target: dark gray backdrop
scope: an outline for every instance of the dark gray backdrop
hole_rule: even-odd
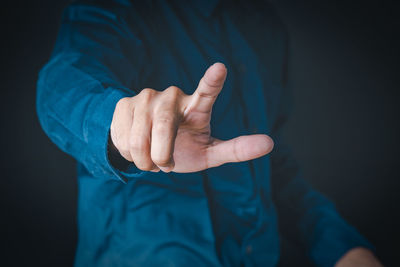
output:
[[[397,257],[399,230],[399,175],[397,171],[399,164],[399,78],[399,12],[394,1],[297,1],[284,0],[275,2],[278,10],[286,24],[291,38],[291,74],[294,97],[293,115],[288,126],[287,136],[308,180],[318,189],[334,200],[343,216],[360,230],[377,248],[377,254],[387,266],[399,266],[400,261]],[[1,177],[0,181],[1,215],[1,266],[39,265],[44,266],[72,266],[76,238],[76,186],[74,161],[56,148],[41,131],[35,112],[35,84],[38,71],[48,58],[54,41],[62,9],[68,1],[36,0],[1,4],[2,63],[0,115],[1,121]]]

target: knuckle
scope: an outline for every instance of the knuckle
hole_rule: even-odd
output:
[[[197,92],[197,93],[199,96],[205,98],[214,99],[218,96],[215,94],[214,94],[207,92],[199,91],[201,92]]]
[[[173,116],[161,116],[163,117],[158,117],[155,122],[153,128],[154,126],[154,130],[159,134],[167,134],[172,129],[175,127],[175,121],[173,118]]]
[[[174,124],[174,117],[173,119],[174,115],[172,114],[166,114],[168,115],[163,114],[162,116],[158,116],[156,120],[156,124],[159,125],[164,125],[162,126]]]
[[[144,151],[146,147],[146,143],[140,139],[136,137],[132,137],[134,138],[130,138],[129,143],[129,145],[130,151],[137,152],[142,152]]]
[[[129,105],[130,103],[130,97],[125,97],[123,98],[122,98],[117,102],[116,107],[118,109],[123,108]]]
[[[171,159],[170,161],[170,156],[168,155],[156,155],[158,156],[153,156],[152,159],[154,163],[160,166],[165,167],[170,165]]]
[[[140,94],[144,94],[142,95],[148,94],[152,94],[154,90],[154,89],[149,88],[145,88],[141,90]]]
[[[154,118],[157,123],[168,124],[174,124],[177,118],[178,114],[178,108],[177,110],[178,105],[177,105],[176,101],[171,101],[171,100],[167,98],[160,101],[156,106],[154,110]]]
[[[170,102],[175,103],[179,97],[182,93],[181,89],[175,86],[171,86],[164,90],[163,94],[163,98],[167,100],[166,101]]]
[[[143,88],[139,94],[144,100],[148,100],[152,98],[155,93],[155,90],[154,90],[150,88],[144,88],[144,90]]]
[[[165,91],[168,91],[169,93],[179,95],[177,94],[181,93],[181,89],[179,87],[175,86],[171,85],[173,86],[169,86]]]
[[[153,163],[150,161],[143,161],[141,162],[137,162],[137,163],[135,162],[136,167],[141,170],[145,171],[149,171],[153,169]]]

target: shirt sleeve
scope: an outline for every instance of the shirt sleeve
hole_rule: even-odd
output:
[[[111,164],[108,155],[109,130],[116,104],[121,98],[134,96],[136,92],[129,89],[140,74],[142,68],[145,50],[141,41],[128,25],[128,14],[132,14],[130,5],[113,1],[104,1],[105,4],[96,4],[92,1],[79,1],[65,8],[63,15],[60,29],[52,55],[49,61],[40,71],[37,86],[37,113],[42,127],[51,140],[62,150],[72,156],[86,167],[91,174],[97,177],[108,177],[125,182],[130,177],[142,176],[143,172],[136,168],[132,163],[123,171]]]
[[[271,154],[271,178],[273,198],[277,208],[281,233],[304,251],[310,259],[317,266],[333,266],[349,249],[357,247],[364,247],[374,250],[373,246],[339,215],[334,205],[330,200],[320,193],[314,190],[304,179],[301,171],[292,155],[288,146],[284,143],[283,136],[284,127],[289,115],[291,101],[290,86],[283,86],[283,88],[278,115],[275,120],[271,134],[275,142],[274,150]],[[284,76],[286,77],[287,62],[285,65]]]

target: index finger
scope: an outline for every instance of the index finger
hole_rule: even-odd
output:
[[[227,75],[227,70],[224,64],[220,63],[216,63],[209,67],[200,81],[196,91],[192,94],[190,103],[185,110],[185,114],[189,111],[196,111],[204,113],[208,113],[211,112],[214,103],[218,95],[222,89]]]

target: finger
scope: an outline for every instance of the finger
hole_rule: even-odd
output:
[[[151,144],[151,156],[152,160],[162,171],[167,172],[171,171],[174,167],[173,152],[174,152],[175,140],[180,119],[179,117],[178,106],[176,105],[179,92],[176,87],[171,87],[165,90],[161,100],[158,104],[153,115],[152,135]]]
[[[191,101],[185,111],[185,114],[190,111],[196,111],[204,113],[208,113],[211,112],[214,103],[218,95],[222,89],[224,82],[226,78],[227,72],[225,65],[221,63],[216,63],[209,67],[200,81],[198,87],[191,97]]]
[[[151,117],[149,113],[145,108],[140,107],[136,107],[134,113],[134,118],[130,132],[129,142],[130,146],[130,154],[135,166],[142,170],[147,171],[153,170],[157,172],[158,168],[153,162],[150,155],[151,126]]]
[[[251,160],[265,155],[272,151],[274,144],[272,140],[269,136],[261,134],[252,135],[242,136],[226,141],[216,139],[212,144],[207,150],[207,167],[209,168],[219,166],[226,163],[231,162],[239,162]]]

